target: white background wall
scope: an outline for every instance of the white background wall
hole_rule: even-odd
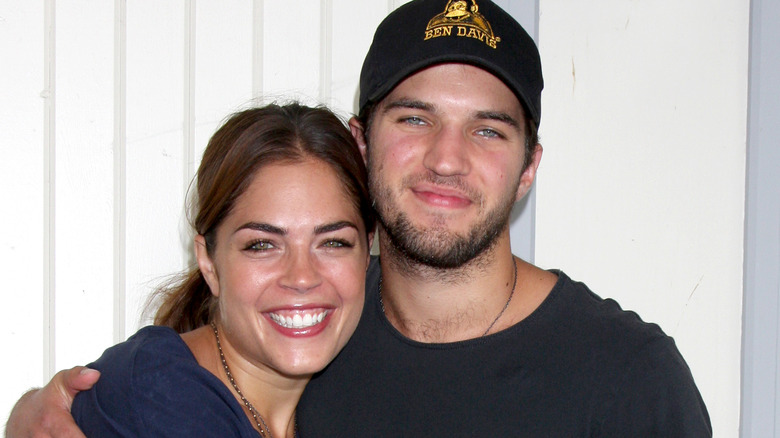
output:
[[[545,150],[537,184],[536,263],[546,267],[560,267],[602,295],[614,297],[625,308],[637,311],[643,319],[659,323],[666,333],[674,337],[706,401],[717,436],[736,437],[739,425],[742,271],[747,96],[749,9],[747,2],[722,0],[685,1],[673,0],[640,1],[602,0],[596,9],[590,1],[541,1],[540,6],[540,44],[546,81],[540,137]]]
[[[346,115],[353,110],[360,65],[377,23],[402,0],[227,0],[151,1],[45,0],[34,2],[0,0],[0,206],[0,272],[6,295],[0,338],[7,359],[0,363],[0,420],[23,391],[47,380],[53,371],[95,359],[106,346],[126,338],[144,323],[139,314],[146,297],[161,278],[188,265],[190,244],[183,204],[185,193],[206,141],[226,115],[257,98],[294,94],[332,105]],[[577,1],[539,0],[538,32],[546,83],[540,134],[545,150],[537,186],[535,252],[537,265],[558,268],[660,325],[677,340],[709,408],[717,437],[737,436],[739,424],[743,232],[747,103],[749,4],[736,0]]]

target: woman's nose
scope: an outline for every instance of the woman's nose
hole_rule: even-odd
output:
[[[314,257],[309,251],[303,250],[295,250],[290,254],[286,261],[281,281],[283,287],[303,293],[319,285],[321,281],[321,277]]]

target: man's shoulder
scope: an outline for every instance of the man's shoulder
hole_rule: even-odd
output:
[[[615,328],[635,329],[640,331],[653,332],[662,332],[657,324],[644,321],[635,311],[625,309],[613,298],[604,298],[590,289],[585,283],[573,280],[561,271],[554,271],[559,275],[559,280],[556,286],[560,291],[569,307],[569,311],[574,312],[582,316],[584,320],[595,321],[602,325],[606,325]]]
[[[628,431],[673,430],[678,427],[697,431],[684,436],[705,436],[709,423],[707,412],[687,365],[673,340],[656,324],[644,321],[636,312],[625,310],[614,300],[597,295],[583,283],[572,280],[559,271],[558,296],[565,314],[558,321],[570,320],[570,326],[564,330],[570,337],[564,344],[580,355],[576,367],[582,367],[606,394],[604,407],[605,430],[625,430],[607,436],[644,436]],[[654,411],[669,413],[666,417],[674,420],[668,425],[648,412]],[[622,405],[631,405],[632,413],[616,413],[630,409]],[[642,425],[636,422],[636,416],[643,416]],[[630,428],[632,417],[637,429]]]
[[[599,296],[583,283],[573,280],[561,271],[556,271],[560,279],[551,294],[550,300],[556,301],[557,317],[558,322],[566,321],[567,333],[577,338],[575,342],[580,342],[597,351],[612,352],[612,356],[630,357],[647,350],[650,345],[656,348],[676,350],[673,340],[665,334],[659,325],[645,321],[634,311],[623,309],[619,303],[613,299]]]

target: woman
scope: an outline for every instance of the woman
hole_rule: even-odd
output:
[[[340,120],[327,110],[294,104],[251,109],[234,115],[211,138],[197,174],[198,207],[194,222],[197,266],[177,287],[161,292],[162,303],[155,318],[155,326],[143,328],[126,342],[111,348],[92,366],[103,373],[93,390],[78,394],[72,407],[75,419],[87,436],[254,436],[275,437],[296,436],[295,407],[311,375],[325,367],[343,347],[358,323],[364,299],[364,283],[374,222],[366,184],[366,170],[355,142]]]

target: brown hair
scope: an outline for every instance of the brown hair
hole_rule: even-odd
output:
[[[368,193],[366,168],[356,143],[343,121],[325,107],[310,107],[295,103],[283,105],[273,104],[236,113],[212,136],[204,153],[197,175],[197,205],[194,218],[191,222],[196,232],[204,236],[208,255],[212,255],[215,245],[216,228],[230,213],[236,201],[250,184],[254,175],[264,166],[281,162],[298,162],[308,159],[321,160],[333,169],[363,220],[367,232],[373,231],[375,221]],[[207,324],[214,318],[217,303],[199,269],[195,267],[183,275],[179,281],[156,292],[153,298],[162,301],[154,317],[154,324],[168,326],[180,333],[186,332]]]

